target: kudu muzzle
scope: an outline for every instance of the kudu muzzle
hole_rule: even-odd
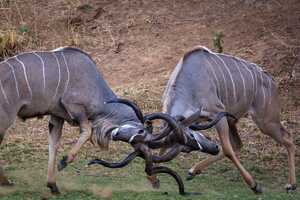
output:
[[[183,151],[188,153],[192,151],[199,151],[213,155],[217,155],[220,151],[219,146],[214,142],[205,137],[203,134],[198,131],[197,132],[192,130],[188,128],[186,128],[186,137],[187,138],[186,145],[186,146],[190,148],[183,149],[185,150]]]
[[[142,124],[134,122],[128,122],[116,128],[111,131],[111,139],[115,141],[121,141],[132,144],[137,143],[143,143],[148,133],[149,134]]]

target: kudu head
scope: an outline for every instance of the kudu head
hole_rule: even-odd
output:
[[[144,126],[143,115],[142,113],[135,103],[125,99],[114,99],[108,101],[104,103],[105,111],[103,116],[98,115],[93,122],[92,137],[91,139],[92,143],[96,143],[100,146],[104,148],[108,148],[109,140],[121,141],[132,144],[142,140],[147,135],[147,131]],[[135,115],[132,115],[132,110],[134,111]],[[128,113],[128,108],[130,108],[130,113]],[[124,105],[128,107],[124,109]],[[120,104],[121,106],[117,105]]]
[[[144,117],[142,112],[136,104],[128,100],[122,99],[115,99],[110,101],[106,102],[106,104],[124,104],[132,108],[136,115],[139,121],[128,120],[110,130],[110,138],[115,141],[122,141],[128,143],[132,145],[139,144],[144,144],[150,147],[158,148],[163,147],[168,143],[167,146],[172,146],[176,144],[181,144],[180,152],[188,152],[200,150],[200,151],[214,155],[216,155],[219,151],[218,146],[213,142],[208,139],[203,135],[187,127],[195,117],[194,115],[186,119],[178,119],[174,118],[167,114],[163,113],[154,113],[147,115]],[[153,120],[162,120],[165,126],[160,133],[153,134],[152,123]]]
[[[185,133],[187,146],[191,148],[186,151],[183,152],[188,152],[192,151],[199,150],[205,153],[208,153],[213,155],[217,155],[220,151],[218,145],[217,145],[213,142],[207,138],[199,131],[204,130],[211,128],[215,125],[224,117],[229,117],[233,119],[234,120],[238,120],[232,114],[225,112],[219,112],[214,119],[212,119],[209,123],[205,124],[194,124],[202,117],[201,113],[201,109],[198,111],[186,118],[182,116],[177,116],[176,119],[184,126],[183,130]]]
[[[147,143],[150,147],[155,148],[163,147],[166,148],[173,148],[177,147],[178,148],[177,152],[184,152],[199,151],[214,155],[218,154],[219,150],[218,145],[211,141],[202,134],[193,130],[189,128],[187,123],[190,123],[190,118],[185,119],[181,117],[176,117],[174,118],[167,114],[163,113],[155,113],[145,116],[145,121],[151,122],[156,119],[163,119],[161,131],[159,134],[150,135],[148,138]],[[168,119],[169,123],[165,123],[165,119]]]
[[[206,124],[202,125],[194,125],[194,124],[201,116],[201,109],[198,111],[186,118],[182,116],[176,116],[175,118],[177,122],[181,124],[182,129],[184,138],[182,141],[183,145],[184,143],[184,149],[183,147],[182,152],[184,152],[188,153],[192,151],[200,151],[204,153],[212,154],[213,155],[217,155],[219,152],[219,146],[214,142],[209,139],[200,132],[201,130],[205,130],[210,128],[214,126],[222,117],[221,113],[218,114],[215,120]]]
[[[147,125],[148,121],[146,122],[144,117],[143,114],[138,106],[134,103],[128,100],[124,99],[115,99],[110,101],[106,102],[106,104],[124,104],[130,107],[134,112],[138,119],[138,121],[129,119],[111,129],[110,134],[110,138],[115,141],[122,141],[134,145],[138,143],[144,144],[156,138],[152,134],[152,130]],[[164,120],[167,125],[173,128],[175,133],[179,135],[181,134],[180,129],[174,120],[170,117],[166,115],[162,118]],[[163,136],[159,135],[159,137],[164,137],[167,135]],[[155,118],[158,114],[154,114]]]
[[[206,137],[199,131],[194,131],[191,129],[187,127],[185,127],[184,130],[186,138],[186,141],[185,148],[182,149],[182,152],[188,153],[194,151],[199,151],[213,155],[216,155],[220,152],[219,147],[217,144]]]

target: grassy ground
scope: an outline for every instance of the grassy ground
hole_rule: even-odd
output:
[[[184,181],[187,192],[199,192],[203,195],[179,196],[175,181],[168,176],[163,175],[159,176],[161,181],[161,188],[157,190],[152,189],[148,182],[143,171],[144,164],[141,159],[137,159],[126,168],[114,170],[108,169],[98,166],[93,166],[89,168],[84,167],[88,160],[97,157],[115,161],[120,159],[130,152],[131,148],[124,144],[112,143],[109,151],[103,151],[89,144],[85,145],[76,161],[62,172],[57,173],[57,183],[62,193],[60,196],[52,196],[46,187],[47,157],[47,118],[42,120],[32,119],[25,122],[19,121],[9,130],[3,143],[0,147],[0,162],[4,164],[6,173],[15,185],[10,188],[0,188],[0,199],[10,200],[17,199],[133,199],[159,199],[163,200],[170,199],[194,199],[213,200],[238,199],[249,200],[253,199],[262,200],[269,200],[300,199],[300,193],[287,194],[283,188],[287,180],[287,159],[285,150],[269,138],[261,134],[253,123],[249,119],[242,120],[239,126],[241,137],[244,142],[244,146],[241,156],[242,163],[263,187],[264,191],[263,195],[255,195],[244,183],[233,164],[226,160],[220,161],[212,166],[206,171],[191,181]],[[139,103],[145,112],[160,110],[159,95],[153,95],[158,91],[148,90],[148,86],[141,86],[135,85],[134,87],[122,88],[113,88],[122,97],[130,97]],[[205,155],[197,152],[188,155],[182,154],[177,159],[165,164],[178,172],[184,178],[188,169],[199,160],[204,159]],[[59,154],[59,159],[66,154],[78,136],[78,129],[68,126],[64,126],[64,133]],[[283,114],[283,121],[285,125],[295,136],[295,142],[299,148],[300,140],[298,133],[296,118]],[[297,148],[296,164],[298,173],[300,164],[299,160],[299,149]],[[82,172],[79,176],[74,168],[82,168]],[[208,134],[215,139],[215,133],[211,130]],[[297,173],[298,186],[300,184],[300,174]]]
[[[300,193],[287,194],[284,189],[287,179],[287,158],[284,149],[265,136],[261,135],[253,123],[246,119],[241,122],[239,128],[244,143],[244,147],[241,156],[242,163],[263,187],[264,191],[263,195],[256,195],[246,186],[233,164],[226,160],[221,161],[209,167],[209,169],[191,181],[184,181],[187,192],[203,193],[201,195],[179,196],[175,181],[171,177],[160,174],[161,186],[159,190],[152,189],[145,176],[144,169],[144,163],[141,159],[137,159],[126,168],[113,170],[98,166],[84,167],[88,160],[97,157],[115,161],[119,160],[132,151],[128,145],[120,143],[112,143],[109,151],[103,151],[89,144],[85,145],[76,161],[61,172],[57,172],[57,183],[62,193],[60,196],[52,196],[46,187],[47,155],[47,118],[42,120],[32,119],[25,122],[19,121],[9,130],[4,142],[0,147],[0,157],[4,163],[6,173],[16,185],[10,188],[0,188],[0,199],[122,199],[198,199],[208,200],[225,199],[254,199],[267,200],[300,199]],[[122,97],[130,97],[139,103],[145,112],[159,110],[159,95],[154,95],[157,91],[147,90],[148,86],[142,85],[135,85],[134,87],[122,88],[113,88]],[[175,170],[184,178],[188,169],[199,160],[203,159],[207,156],[196,151],[190,154],[182,154],[170,163],[164,164]],[[59,158],[65,155],[78,135],[78,129],[66,125],[63,130],[64,134],[59,154]],[[296,131],[295,124],[283,121],[292,132]],[[300,145],[300,137],[295,137],[295,144]],[[75,168],[81,168],[81,175],[77,174]],[[295,159],[299,170],[299,155]],[[209,131],[210,136],[215,137],[214,131]],[[299,186],[300,174],[297,172],[298,184]]]
[[[12,162],[6,169],[7,174],[15,184],[14,188],[0,188],[0,199],[106,199],[166,199],[201,199],[205,200],[228,199],[265,199],[272,200],[295,199],[300,199],[300,193],[287,194],[283,188],[286,180],[286,174],[283,169],[276,171],[269,170],[264,167],[254,165],[253,162],[243,159],[244,163],[256,178],[264,187],[264,195],[255,195],[246,186],[241,179],[239,175],[229,162],[220,162],[214,165],[204,173],[189,182],[185,181],[186,192],[193,192],[202,193],[201,195],[181,196],[177,193],[177,188],[174,180],[167,176],[163,175],[159,176],[161,181],[161,189],[157,190],[153,190],[148,183],[143,172],[143,161],[139,158],[126,168],[115,170],[105,169],[98,166],[93,166],[89,168],[84,168],[85,160],[94,156],[80,155],[80,160],[68,167],[65,171],[58,173],[58,184],[62,193],[60,196],[51,196],[48,190],[45,186],[46,174],[46,155],[37,157],[35,152],[30,145],[24,145],[23,155],[14,155],[15,162]],[[198,153],[194,153],[186,157],[181,157],[167,165],[176,170],[184,177],[187,170],[191,163],[199,157]],[[113,156],[114,160],[122,157],[130,150],[124,146],[122,152]],[[81,175],[77,175],[73,167],[77,167],[82,168]],[[18,157],[27,157],[27,160],[17,161]],[[101,154],[105,158],[109,159],[108,155]],[[2,147],[2,151],[9,147]],[[111,150],[111,153],[115,150]],[[298,174],[298,180],[300,179]]]

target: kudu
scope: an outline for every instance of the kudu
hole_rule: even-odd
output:
[[[55,163],[57,151],[62,132],[64,121],[76,126],[80,126],[80,137],[66,157],[65,155],[58,165],[58,169],[61,170],[66,167],[68,163],[72,162],[80,149],[89,139],[94,143],[104,147],[108,147],[108,142],[111,137],[119,132],[125,133],[129,132],[133,136],[126,141],[134,143],[138,135],[146,134],[147,130],[144,128],[143,119],[134,109],[134,105],[128,100],[117,100],[117,96],[113,92],[102,77],[101,73],[96,68],[96,64],[89,55],[79,49],[67,47],[68,48],[61,48],[51,51],[40,51],[24,53],[9,58],[0,63],[0,143],[2,142],[5,132],[12,124],[17,116],[23,119],[46,115],[50,115],[49,130],[49,156],[47,180],[47,185],[54,194],[60,193],[55,180]],[[0,166],[0,185],[8,185],[9,183]],[[123,103],[104,103],[110,101],[121,102]]]
[[[227,112],[232,114],[238,119],[244,117],[246,113],[249,113],[255,123],[263,133],[271,137],[280,144],[284,145],[288,153],[288,166],[289,170],[288,183],[286,186],[287,191],[291,191],[296,189],[295,165],[295,146],[293,142],[292,136],[282,125],[280,121],[280,109],[277,89],[274,81],[269,74],[265,72],[255,64],[246,61],[229,55],[215,53],[204,47],[200,46],[186,53],[176,66],[168,82],[163,98],[163,112],[175,117],[185,118],[193,114],[201,107],[203,111],[195,118],[194,125],[189,127],[197,131],[197,122],[202,118],[212,119],[218,112]],[[236,125],[237,121],[230,118],[223,118],[215,126],[221,142],[223,154],[218,156],[209,158],[193,166],[189,171],[189,177],[190,179],[210,164],[224,157],[224,155],[230,159],[238,169],[245,181],[255,193],[261,193],[262,189],[242,165],[235,153],[239,153],[242,143],[238,133]]]

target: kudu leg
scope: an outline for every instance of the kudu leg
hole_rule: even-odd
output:
[[[293,142],[293,138],[291,134],[283,127],[279,121],[280,120],[275,120],[279,122],[260,123],[259,121],[255,120],[256,121],[258,126],[263,133],[271,137],[277,142],[285,147],[287,151],[288,155],[288,169],[289,167],[288,183],[285,187],[288,192],[290,192],[294,190],[296,190],[296,184],[295,163],[295,152],[296,148],[294,143]]]
[[[13,123],[14,119],[15,118],[10,118],[9,116],[5,115],[4,116],[2,115],[1,114],[5,113],[0,107],[0,117],[1,121],[0,136],[0,146],[4,138],[5,133],[9,126]],[[3,168],[0,163],[0,186],[12,186],[13,184],[9,182],[9,181],[5,175],[4,172]]]
[[[222,150],[217,156],[210,156],[204,160],[197,163],[190,169],[189,168],[188,174],[186,179],[188,180],[192,180],[196,175],[201,174],[201,172],[207,168],[210,165],[224,158],[225,157]]]
[[[91,137],[91,126],[88,121],[89,120],[82,120],[80,123],[80,136],[78,140],[74,146],[72,148],[68,154],[68,155],[63,157],[58,166],[58,170],[60,171],[65,168],[68,164],[69,163],[73,162],[73,161],[75,158],[80,149]]]
[[[8,180],[6,176],[4,175],[4,171],[1,165],[0,166],[0,186],[10,186],[11,184]],[[0,133],[0,146],[4,138],[4,132],[2,133]]]
[[[228,121],[230,137],[230,141],[232,145],[233,149],[235,153],[238,158],[239,160],[240,158],[240,153],[242,146],[243,146],[242,141],[238,132],[236,125],[236,123],[229,120]]]
[[[152,187],[152,188],[157,189],[161,188],[160,187],[160,181],[157,177],[157,175],[150,175],[152,176],[147,175],[147,178],[150,183],[151,183]],[[167,148],[162,148],[161,150],[160,148],[159,154],[160,156],[164,154],[167,150]]]
[[[0,145],[1,145],[4,138],[5,133],[4,135],[4,133],[0,133]]]
[[[59,141],[61,137],[64,121],[63,119],[52,116],[49,122],[49,134],[48,138],[49,142],[49,157],[48,164],[47,183],[47,187],[50,189],[52,194],[58,194],[60,193],[55,180],[55,166],[57,151],[59,147]]]
[[[296,190],[296,181],[295,162],[295,154],[296,148],[294,142],[293,144],[293,139],[291,134],[288,132],[281,126],[281,129],[280,129],[283,133],[283,138],[282,143],[285,147],[287,149],[288,155],[288,164],[289,172],[288,179],[288,183],[286,186],[286,190],[289,192]]]
[[[223,151],[225,156],[229,158],[235,165],[244,179],[244,180],[255,193],[261,193],[262,191],[261,187],[257,184],[248,171],[244,168],[235,154],[231,144],[230,141],[229,131],[229,127],[226,119],[222,119],[216,126],[221,143]]]
[[[80,104],[73,103],[71,98],[66,98],[61,100],[61,104],[72,120],[76,121],[79,125],[80,131],[80,136],[76,143],[72,148],[68,154],[68,155],[64,156],[58,165],[58,170],[60,171],[64,169],[68,164],[69,163],[73,162],[81,147],[89,140],[90,140],[92,132],[91,131],[91,126],[89,122],[88,118],[85,112],[86,110],[87,109]]]
[[[187,180],[192,180],[197,174],[201,174],[201,172],[205,170],[210,165],[224,158],[225,157],[223,151],[216,156],[210,156],[204,160],[197,163],[188,171]],[[229,128],[230,134],[230,141],[234,150],[239,160],[239,158],[240,150],[242,146],[242,142],[238,133],[235,123],[228,121]]]

